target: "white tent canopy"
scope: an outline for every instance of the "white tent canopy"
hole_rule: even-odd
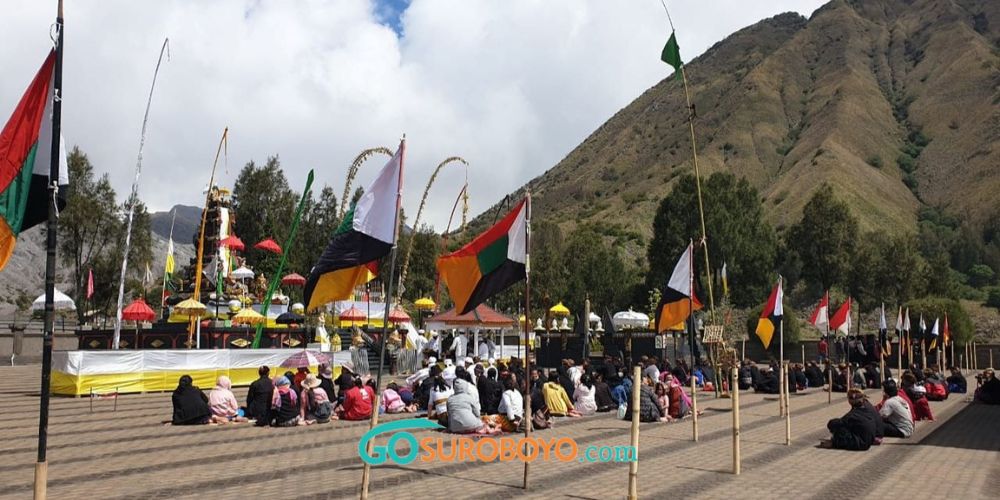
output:
[[[248,268],[244,266],[242,266],[231,272],[230,277],[238,280],[248,279],[252,279],[255,275],[253,271]]]
[[[54,310],[75,310],[75,304],[73,300],[63,293],[56,289],[54,292]],[[32,310],[42,311],[45,307],[45,294],[42,295],[35,299],[32,304]]]
[[[612,319],[613,323],[616,328],[641,328],[648,327],[649,323],[649,319],[648,315],[633,311],[631,308],[627,311],[623,311],[615,313]]]

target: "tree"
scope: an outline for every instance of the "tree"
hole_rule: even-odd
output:
[[[635,270],[627,266],[618,249],[609,246],[598,231],[590,225],[580,225],[570,234],[566,242],[563,257],[567,274],[564,304],[574,311],[583,311],[585,299],[589,296],[592,305],[614,309],[627,305],[633,285],[641,281]]]
[[[993,284],[995,280],[995,272],[991,267],[985,264],[975,264],[969,269],[968,274],[971,285],[977,288],[981,288]]]
[[[248,247],[245,253],[247,264],[258,273],[263,272],[270,278],[277,267],[280,257],[270,253],[252,249],[252,245],[267,238],[273,238],[282,245],[288,235],[295,212],[298,197],[290,188],[277,156],[271,156],[263,166],[258,166],[252,160],[242,169],[234,185],[233,194],[233,210],[235,214],[234,233],[243,240]]]
[[[422,225],[419,231],[415,231],[407,239],[407,244],[412,244],[413,248],[403,296],[410,301],[414,301],[433,292],[437,276],[436,261],[440,253],[440,238],[429,225]],[[402,256],[406,252],[401,252]]]
[[[78,147],[74,147],[68,157],[69,176],[72,180],[67,198],[67,206],[60,212],[59,236],[60,240],[59,251],[63,261],[72,268],[73,297],[78,306],[77,311],[78,319],[82,322],[87,308],[85,298],[87,285],[88,271],[94,268],[95,288],[106,296],[113,282],[116,287],[119,271],[108,265],[108,249],[113,248],[120,233],[121,219],[115,199],[115,193],[106,174],[95,180],[94,169],[88,158]]]
[[[566,291],[567,270],[564,260],[564,249],[565,245],[562,233],[558,225],[550,221],[540,221],[532,223],[532,232],[531,237],[532,307],[541,310],[545,310],[564,298]]]
[[[758,192],[744,179],[738,179],[729,173],[714,173],[703,185],[705,220],[712,270],[717,272],[726,262],[733,304],[745,307],[756,303],[767,294],[774,281],[777,241],[773,229],[764,219]],[[690,239],[698,239],[701,234],[695,177],[688,175],[680,177],[674,189],[661,201],[653,223],[653,237],[646,252],[649,265],[645,289],[665,287],[680,254]],[[694,259],[697,279],[704,285],[704,261],[700,250]],[[721,297],[721,290],[715,294]]]
[[[318,198],[307,198],[299,228],[293,248],[289,256],[288,270],[297,272],[305,276],[318,261],[338,226],[340,221],[337,213],[338,207],[336,198],[333,189],[325,185],[320,192]]]
[[[927,264],[917,251],[916,237],[912,236],[889,236],[882,233],[867,233],[860,241],[857,248],[854,263],[849,272],[849,290],[851,295],[867,308],[875,307],[880,303],[899,304],[924,294]]]
[[[801,276],[811,284],[825,290],[835,285],[843,285],[849,281],[848,272],[853,265],[858,229],[857,219],[851,214],[848,205],[834,196],[833,187],[823,183],[803,209],[803,216],[799,223],[791,227],[786,236],[787,248],[797,254],[802,263]]]

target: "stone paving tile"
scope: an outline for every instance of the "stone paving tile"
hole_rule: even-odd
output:
[[[1000,433],[995,424],[1000,417],[1000,408],[969,405],[961,395],[931,405],[939,421],[919,424],[916,435],[908,440],[891,440],[865,454],[817,449],[818,440],[827,436],[824,422],[847,411],[846,399],[840,393],[829,406],[826,393],[811,391],[791,396],[792,445],[784,445],[784,420],[778,416],[775,397],[744,393],[741,397],[743,475],[731,475],[731,417],[729,400],[701,396],[700,442],[691,441],[691,421],[666,424],[642,424],[640,434],[639,491],[642,497],[659,498],[676,496],[762,498],[804,497],[821,498],[874,498],[886,496],[996,498],[1000,480]],[[357,456],[357,443],[368,424],[340,422],[307,428],[263,429],[246,426],[210,426],[179,428],[161,425],[170,413],[169,393],[121,396],[117,412],[111,412],[113,401],[95,401],[95,413],[89,413],[90,399],[58,398],[51,403],[49,491],[52,498],[287,498],[291,490],[301,499],[356,498],[360,490],[361,462]],[[622,498],[627,494],[628,463],[535,462],[530,467],[531,489],[522,491],[523,465],[519,462],[416,463],[372,468],[371,498],[389,498],[445,492],[453,498]],[[37,387],[38,366],[0,368],[0,420],[0,498],[30,498],[37,425],[37,395],[23,389]],[[629,438],[629,424],[607,415],[558,421],[553,429],[537,432],[538,437],[572,437],[582,446],[626,445]]]

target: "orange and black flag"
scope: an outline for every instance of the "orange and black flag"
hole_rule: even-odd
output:
[[[778,282],[772,291],[758,321],[755,332],[763,343],[765,349],[769,348],[774,333],[779,327],[782,320],[783,312],[783,299],[782,282],[780,278]]]
[[[677,262],[665,289],[662,293],[661,298],[656,310],[656,319],[655,323],[657,332],[663,332],[671,329],[677,325],[683,323],[690,315],[693,310],[700,310],[703,306],[692,291],[693,273],[693,244],[689,243],[688,247]]]

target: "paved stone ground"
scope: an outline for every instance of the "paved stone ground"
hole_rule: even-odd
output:
[[[784,445],[784,421],[777,416],[777,397],[745,393],[741,396],[743,475],[731,475],[731,401],[701,396],[700,441],[693,443],[691,422],[641,425],[639,480],[640,497],[759,498],[1000,498],[1000,408],[968,404],[962,394],[931,405],[938,421],[918,423],[916,435],[908,440],[887,439],[884,445],[862,453],[818,449],[817,442],[827,436],[824,422],[847,411],[844,394],[836,394],[830,406],[825,392],[809,391],[791,396],[792,445]],[[169,394],[122,395],[115,413],[112,400],[96,401],[90,414],[88,399],[54,398],[49,441],[49,491],[52,498],[292,498],[309,499],[358,497],[362,466],[355,450],[367,424],[341,422],[304,428],[264,429],[245,425],[182,427],[163,426],[171,411]],[[520,490],[523,468],[519,462],[416,463],[372,468],[371,498],[411,497],[506,498],[514,496],[576,498],[622,498],[627,493],[627,463],[534,462],[530,468],[531,490]],[[0,487],[0,498],[30,498],[36,449],[38,366],[0,368]],[[558,421],[553,429],[537,432],[537,437],[572,437],[581,445],[628,445],[630,424],[605,414],[593,417]],[[870,391],[870,398],[879,399],[878,391]]]

